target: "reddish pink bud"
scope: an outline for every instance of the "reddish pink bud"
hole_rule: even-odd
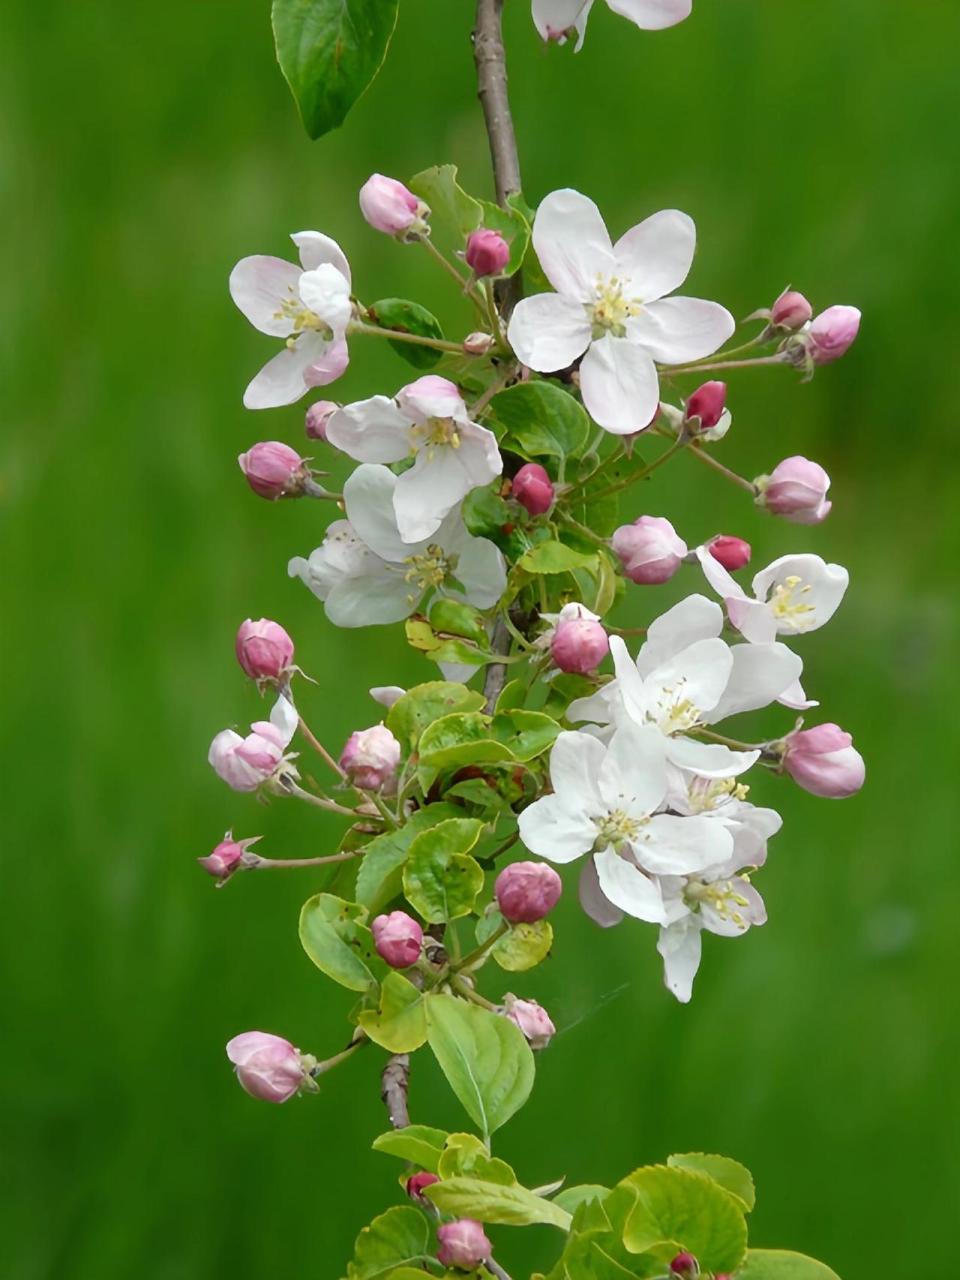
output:
[[[727,385],[720,381],[708,381],[691,394],[685,405],[685,421],[690,422],[694,419],[699,419],[699,430],[709,430],[717,425],[725,409]]]
[[[510,252],[509,246],[503,236],[495,230],[482,228],[471,233],[467,241],[465,256],[466,261],[477,277],[493,276],[501,274],[506,267],[509,260]]]
[[[663,584],[676,573],[688,551],[686,543],[679,537],[670,521],[661,517],[641,516],[631,524],[622,526],[615,531],[611,540],[612,548],[622,562],[625,575],[635,583],[643,585]]]
[[[547,1047],[556,1031],[555,1027],[546,1010],[535,1001],[518,999],[511,995],[506,995],[504,1003],[504,1015],[518,1026],[533,1050],[541,1050]]]
[[[554,664],[564,672],[584,675],[594,671],[609,651],[609,642],[606,631],[600,622],[587,617],[572,617],[558,623],[551,642],[551,654]]]
[[[526,861],[512,864],[501,871],[496,880],[494,889],[500,911],[510,924],[535,922],[545,917],[555,906],[562,892],[562,881],[557,872],[546,863]]]
[[[717,560],[723,567],[732,572],[744,567],[750,562],[752,552],[750,544],[738,537],[727,535],[718,535],[707,544],[707,548],[713,558]]]
[[[856,339],[861,321],[861,313],[856,307],[837,305],[829,308],[814,319],[807,333],[810,356],[816,364],[830,363],[842,357]]]
[[[478,331],[469,334],[463,341],[463,349],[466,354],[474,356],[482,356],[487,354],[495,344],[492,335]]]
[[[362,215],[371,227],[386,234],[399,235],[409,231],[411,227],[425,216],[429,211],[408,188],[398,181],[380,174],[373,174],[362,187],[359,194],[359,201]]]
[[[391,792],[395,784],[401,752],[400,744],[388,728],[381,724],[368,729],[354,732],[348,740],[340,757],[340,764],[353,784],[366,790]]]
[[[391,967],[401,969],[410,967],[420,958],[423,940],[423,931],[419,923],[404,912],[399,910],[388,914],[382,914],[373,920],[371,926],[375,947],[378,953]]]
[[[257,494],[269,500],[275,500],[287,496],[299,496],[303,489],[303,483],[306,476],[305,460],[282,441],[259,442],[237,459],[251,489]]]
[[[257,681],[277,680],[289,670],[294,658],[294,644],[289,635],[279,623],[266,619],[254,620],[248,619],[241,624],[236,637],[236,652],[238,661],[245,674]]]
[[[428,1172],[420,1172],[407,1179],[406,1184],[406,1190],[408,1195],[413,1199],[418,1200],[422,1199],[422,1193],[425,1188],[440,1181],[439,1177],[435,1174]]]
[[[795,523],[813,524],[822,522],[830,512],[832,504],[826,497],[831,482],[828,474],[820,465],[801,456],[794,456],[781,461],[769,476],[759,481],[762,504],[772,513]]]
[[[770,317],[772,324],[779,328],[790,331],[796,331],[811,320],[813,313],[811,305],[804,295],[796,291],[786,290],[777,298],[770,312]]]
[[[480,1223],[474,1220],[465,1218],[437,1227],[437,1235],[439,1246],[436,1257],[443,1265],[469,1271],[479,1266],[492,1253],[492,1244],[486,1236]]]
[[[670,1270],[673,1274],[683,1276],[695,1276],[699,1274],[699,1265],[696,1258],[691,1253],[684,1251],[675,1256],[670,1263]]]
[[[833,723],[827,723],[805,730],[796,731],[785,738],[784,769],[799,785],[812,794],[825,798],[847,798],[861,789],[865,780],[865,764],[861,755],[853,746],[852,736]]]
[[[326,427],[329,419],[340,407],[336,402],[321,400],[312,404],[307,408],[305,416],[305,431],[308,438],[326,441]]]
[[[527,463],[519,469],[512,481],[511,496],[533,516],[544,514],[552,506],[554,498],[554,486],[548,473],[542,465],[535,463]]]
[[[298,1092],[306,1077],[304,1065],[298,1050],[288,1041],[272,1034],[254,1031],[239,1035],[230,1040],[226,1047],[227,1056],[235,1066],[238,1079],[244,1090],[253,1097],[273,1103],[283,1103]]]
[[[228,832],[220,843],[207,855],[197,859],[199,863],[209,875],[217,879],[219,883],[223,883],[240,867],[247,849],[261,838],[254,837],[235,842],[232,833]]]

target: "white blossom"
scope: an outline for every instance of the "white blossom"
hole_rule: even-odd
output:
[[[568,31],[575,30],[577,37],[577,51],[582,47],[586,25],[594,0],[533,0],[532,9],[535,25],[543,39],[564,42]],[[684,20],[692,12],[692,0],[606,0],[609,9],[627,18],[640,28],[653,30],[667,28]]]

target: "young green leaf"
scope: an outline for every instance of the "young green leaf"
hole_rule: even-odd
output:
[[[568,572],[583,567],[593,567],[596,563],[596,555],[581,553],[566,545],[557,541],[549,540],[540,543],[525,553],[518,562],[520,568],[531,574],[555,574]]]
[[[737,1280],[840,1280],[835,1272],[823,1263],[797,1253],[784,1250],[747,1250],[746,1259],[737,1274]]]
[[[385,721],[386,725],[400,742],[405,754],[409,755],[416,750],[421,735],[426,727],[438,719],[456,712],[468,712],[478,710],[484,706],[484,695],[461,684],[439,681],[432,681],[414,687],[401,696],[390,709]]]
[[[479,712],[452,714],[436,721],[425,730],[420,740],[420,763],[434,770],[471,764],[495,763],[515,758],[511,749],[494,737],[490,718]]]
[[[549,1224],[567,1231],[572,1216],[556,1203],[540,1197],[520,1185],[507,1186],[471,1178],[458,1177],[433,1184],[425,1189],[424,1194],[444,1212],[458,1217],[469,1217],[485,1223],[516,1225]]]
[[[417,835],[443,821],[463,816],[459,806],[438,802],[413,812],[401,827],[378,836],[367,845],[357,871],[356,884],[356,899],[373,917],[402,892],[402,870],[411,844]]]
[[[540,380],[518,384],[496,395],[489,404],[490,411],[505,430],[502,446],[527,458],[555,457],[565,459],[576,457],[587,445],[590,435],[590,421],[585,411],[575,398],[555,383]]]
[[[390,971],[382,982],[378,1009],[362,1011],[357,1018],[358,1024],[374,1042],[392,1053],[409,1053],[421,1047],[426,1039],[425,994],[400,973]]]
[[[553,928],[547,920],[540,920],[533,923],[522,923],[514,925],[495,945],[492,952],[493,958],[500,967],[510,972],[522,972],[533,968],[540,964],[549,954],[553,940]]]
[[[481,225],[483,213],[481,204],[462,189],[456,181],[457,167],[451,164],[430,167],[410,179],[409,188],[431,208],[431,225],[439,228],[460,245],[470,232]]]
[[[492,736],[504,744],[518,761],[526,762],[539,756],[551,746],[560,732],[560,727],[555,720],[543,712],[517,709],[495,714],[492,725]]]
[[[603,1186],[594,1184],[582,1184],[569,1187],[562,1190],[553,1198],[553,1202],[572,1214],[583,1203],[603,1200],[609,1193],[609,1189]]]
[[[705,1175],[677,1168],[657,1166],[639,1169],[617,1186],[636,1194],[635,1204],[626,1216],[622,1242],[631,1253],[643,1253],[661,1246],[692,1252],[705,1272],[736,1272],[746,1249],[747,1231],[742,1209],[738,1201]]]
[[[413,907],[430,923],[444,923],[469,914],[483,885],[483,871],[469,852],[479,838],[483,823],[476,819],[461,818],[448,820],[418,835],[411,844],[403,878],[404,893]]]
[[[740,1163],[728,1157],[701,1153],[672,1154],[667,1161],[668,1166],[685,1169],[704,1174],[712,1179],[740,1201],[747,1212],[753,1211],[756,1200],[755,1185],[750,1171]]]
[[[436,317],[420,304],[402,299],[391,298],[379,300],[368,307],[371,322],[383,328],[439,340],[443,339],[443,331]],[[388,340],[390,346],[408,363],[419,369],[430,369],[437,364],[443,353],[429,347],[397,340]]]
[[[416,1164],[430,1172],[437,1173],[440,1159],[449,1135],[445,1131],[422,1125],[410,1125],[398,1130],[390,1130],[376,1138],[372,1145],[374,1149]]]
[[[411,1206],[395,1206],[376,1218],[360,1232],[355,1244],[354,1258],[348,1269],[349,1280],[379,1280],[393,1274],[395,1268],[418,1263],[429,1251],[430,1228],[423,1214]]]
[[[376,953],[371,932],[363,923],[367,913],[363,907],[347,902],[328,894],[319,894],[308,899],[301,910],[299,930],[301,943],[311,960],[330,978],[352,991],[368,992],[387,971],[387,967]]]
[[[513,1170],[505,1161],[491,1156],[485,1144],[474,1135],[466,1133],[456,1133],[449,1135],[438,1163],[437,1171],[442,1180],[458,1177],[471,1177],[483,1181],[508,1186],[517,1185],[517,1179]]]

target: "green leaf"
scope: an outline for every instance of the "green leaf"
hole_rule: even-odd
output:
[[[420,765],[435,769],[474,764],[493,763],[515,759],[509,747],[493,738],[491,718],[476,712],[452,714],[436,721],[423,733],[420,742]]]
[[[553,929],[548,921],[543,919],[533,923],[520,923],[513,926],[495,945],[492,952],[493,958],[500,967],[510,972],[522,972],[535,967],[543,961],[549,953],[553,943]]]
[[[365,907],[371,918],[402,892],[402,871],[410,845],[417,835],[443,821],[462,816],[462,810],[456,805],[437,803],[415,811],[399,829],[379,835],[367,845],[358,869],[356,883],[356,896],[358,903]]]
[[[557,676],[550,682],[544,711],[551,716],[559,719],[563,717],[571,702],[577,699],[587,697],[596,692],[597,687],[596,682],[582,676],[564,673]]]
[[[473,640],[484,648],[488,648],[488,639],[482,615],[470,605],[446,598],[440,598],[432,605],[429,612],[429,622],[435,632],[459,636]]]
[[[390,709],[385,721],[386,725],[400,742],[407,756],[415,751],[424,729],[438,719],[453,713],[476,711],[484,706],[485,700],[482,694],[461,684],[441,681],[432,681],[414,687],[401,696]]]
[[[755,1185],[750,1171],[740,1163],[728,1157],[701,1153],[672,1154],[667,1161],[668,1166],[685,1169],[704,1174],[712,1179],[740,1201],[747,1212],[753,1211],[756,1200]]]
[[[675,1250],[688,1250],[696,1256],[703,1271],[729,1273],[737,1270],[746,1249],[747,1233],[743,1212],[734,1198],[705,1175],[681,1169],[658,1166],[639,1169],[618,1185],[636,1194],[636,1202],[627,1215],[623,1233],[623,1243],[631,1253],[642,1253],[663,1245]]]
[[[392,298],[379,300],[368,307],[370,318],[373,322],[383,328],[439,340],[443,340],[443,331],[436,317],[421,305],[408,300]],[[428,369],[436,365],[444,353],[435,349],[398,340],[388,340],[389,345],[408,363],[419,369]]]
[[[543,712],[516,709],[496,714],[492,724],[492,735],[509,749],[514,758],[522,762],[526,762],[540,755],[552,745],[560,731],[560,727],[555,720]]]
[[[490,487],[480,487],[471,491],[464,500],[461,513],[468,532],[475,536],[488,538],[500,545],[504,539],[503,528],[515,522],[515,514],[501,496]]]
[[[430,999],[427,1010],[428,1042],[454,1093],[486,1140],[523,1105],[531,1091],[535,1073],[533,1054],[519,1029],[507,1018],[442,993]]]
[[[556,1203],[538,1196],[520,1185],[507,1186],[475,1179],[458,1177],[431,1185],[423,1192],[443,1212],[459,1217],[469,1217],[485,1223],[513,1225],[550,1224],[567,1231],[572,1216]]]
[[[351,107],[376,76],[384,60],[397,18],[399,0],[272,0],[272,23],[278,61],[296,102],[304,127],[313,140],[342,124]]]
[[[439,1160],[437,1171],[441,1179],[451,1179],[456,1177],[467,1176],[487,1182],[508,1186],[517,1185],[517,1179],[513,1169],[505,1161],[491,1156],[486,1146],[475,1135],[464,1133],[454,1133],[449,1136]]]
[[[408,1053],[422,1047],[427,1037],[424,994],[399,972],[391,972],[383,979],[378,1009],[362,1011],[357,1018],[358,1024],[374,1042],[392,1053]]]
[[[387,972],[387,967],[376,953],[370,931],[363,923],[367,913],[363,907],[347,902],[328,894],[321,893],[308,899],[301,910],[299,930],[301,943],[311,960],[330,978],[352,991],[365,992],[376,986],[378,979]]]
[[[497,394],[490,402],[489,410],[506,431],[502,446],[527,458],[554,457],[565,459],[577,456],[586,446],[590,436],[590,421],[582,406],[567,392],[554,383],[540,380],[518,384]]]
[[[450,164],[430,168],[414,176],[409,183],[410,189],[431,207],[431,224],[434,228],[439,227],[455,240],[462,242],[470,232],[480,226],[483,214],[482,205],[462,189],[456,181],[457,166]]]
[[[354,1258],[348,1269],[349,1280],[379,1280],[392,1274],[395,1268],[418,1262],[429,1250],[430,1229],[424,1214],[411,1206],[395,1206],[376,1218],[360,1232],[355,1244]]]
[[[411,845],[403,877],[404,893],[416,910],[430,923],[444,923],[470,913],[483,886],[483,870],[468,851],[477,843],[483,824],[477,819],[462,818],[448,820],[417,836]]]
[[[840,1280],[835,1272],[823,1263],[794,1252],[767,1250],[748,1250],[745,1262],[737,1274],[737,1280]]]
[[[553,1202],[572,1214],[582,1203],[603,1200],[609,1193],[609,1189],[603,1186],[594,1184],[582,1184],[566,1188],[553,1197]]]
[[[526,684],[523,680],[515,679],[507,683],[501,692],[496,702],[495,711],[498,715],[504,712],[516,710],[522,708],[526,698],[527,688]]]
[[[540,543],[525,553],[518,562],[519,567],[529,573],[536,574],[554,574],[567,572],[583,567],[593,567],[596,562],[596,554],[587,555],[577,551],[557,541],[549,540]]]
[[[442,1130],[422,1125],[410,1125],[401,1129],[388,1131],[375,1139],[372,1145],[373,1149],[416,1164],[430,1172],[437,1173],[440,1157],[449,1134]]]

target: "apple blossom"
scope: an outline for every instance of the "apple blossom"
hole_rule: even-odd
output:
[[[504,999],[503,1014],[519,1028],[534,1051],[546,1049],[556,1032],[556,1027],[546,1010],[537,1001],[520,999],[508,993]]]
[[[291,762],[295,757],[284,753],[297,728],[298,717],[293,704],[282,694],[275,704],[268,721],[255,722],[251,726],[251,732],[244,738],[232,730],[222,730],[212,741],[208,755],[208,761],[220,778],[237,792],[255,791],[262,785],[284,774],[297,778],[297,773]]]
[[[594,0],[533,0],[532,10],[534,22],[542,38],[563,43],[570,31],[575,31],[577,38],[576,51],[582,47],[586,25]],[[687,18],[692,10],[692,0],[607,0],[608,7],[615,13],[625,17],[641,29],[656,30],[673,26]]]
[[[406,913],[400,910],[378,916],[370,923],[375,947],[379,955],[393,968],[403,969],[412,966],[420,957],[423,941],[423,930],[419,923]]]
[[[271,620],[262,618],[257,621],[247,619],[240,625],[235,642],[237,659],[245,674],[256,681],[278,681],[291,669],[294,656],[294,644],[286,630],[279,624]]]
[[[511,924],[536,922],[549,914],[561,896],[563,882],[553,868],[544,863],[524,861],[508,865],[497,877],[494,887],[495,896],[502,915]]]
[[[550,645],[551,656],[555,665],[565,672],[584,675],[594,671],[609,651],[609,640],[605,629],[596,616],[582,606],[576,605],[572,607],[568,605],[562,610],[554,629]]]
[[[537,463],[525,463],[512,478],[510,496],[523,506],[530,515],[537,516],[546,513],[553,504],[555,494],[554,487],[549,474],[543,466]]]
[[[759,493],[757,501],[773,514],[798,524],[813,524],[822,522],[830,512],[832,504],[826,497],[830,484],[830,477],[822,466],[801,456],[792,456],[780,462],[770,475],[759,478],[756,482]]]
[[[805,335],[810,356],[815,364],[820,365],[833,362],[843,356],[857,337],[861,321],[861,313],[856,307],[836,305],[824,311],[813,320]]]
[[[306,462],[294,449],[279,441],[258,442],[238,458],[238,463],[254,493],[268,500],[274,501],[284,497],[297,497],[303,493],[305,480],[309,477]]]
[[[533,227],[533,243],[544,273],[556,291],[520,300],[512,315],[507,336],[520,361],[543,374],[564,369],[580,360],[580,386],[584,405],[597,424],[616,435],[632,434],[651,423],[660,400],[656,363],[682,363],[712,354],[736,329],[732,316],[719,304],[698,299],[666,296],[684,282],[692,263],[696,240],[695,224],[688,216],[673,209],[654,214],[630,230],[613,245],[596,204],[575,190],[563,189],[548,195],[538,208]]]
[[[710,381],[701,385],[688,399],[685,406],[685,421],[698,433],[712,429],[718,425],[725,411],[727,385],[720,381]]]
[[[481,228],[470,233],[467,242],[464,257],[475,276],[480,277],[496,276],[502,274],[508,263],[510,255],[510,248],[503,236],[497,231],[485,228]]]
[[[687,544],[679,537],[670,521],[665,518],[643,515],[630,524],[619,527],[611,537],[611,546],[623,565],[625,575],[633,582],[642,585],[653,585],[665,583],[677,572],[688,552]]]
[[[750,544],[738,537],[730,535],[718,535],[710,540],[706,545],[706,551],[728,571],[735,571],[746,566],[751,559],[752,551]]]
[[[473,331],[463,341],[463,349],[466,355],[482,356],[487,354],[495,344],[495,340],[492,335],[479,331]]]
[[[278,407],[296,402],[310,387],[326,385],[342,375],[349,361],[345,335],[352,313],[350,268],[339,244],[315,230],[291,235],[300,255],[300,267],[276,257],[260,255],[244,258],[232,270],[229,285],[233,301],[250,322],[262,333],[286,340],[283,349],[252,379],[244,395],[244,405],[251,409]]]
[[[380,395],[346,406],[332,415],[327,423],[327,441],[358,461],[369,463],[393,463],[414,455],[415,464],[396,479],[393,502],[400,534],[405,543],[418,542],[436,532],[444,518],[472,489],[490,482],[501,473],[503,464],[493,432],[471,421],[457,387],[447,379],[429,374],[402,388],[393,399]]]
[[[437,1238],[440,1246],[437,1251],[437,1259],[445,1266],[450,1266],[467,1271],[473,1271],[492,1253],[492,1245],[486,1236],[480,1223],[472,1219],[464,1218],[437,1227]]]
[[[812,306],[802,293],[787,289],[778,297],[770,311],[769,316],[771,323],[778,328],[789,331],[795,331],[800,329],[811,320],[813,313]]]
[[[227,832],[223,840],[214,847],[210,854],[196,859],[209,875],[217,879],[219,885],[224,883],[242,864],[245,853],[251,846],[259,841],[261,837],[252,837],[239,841],[234,840],[231,832]]]
[[[391,731],[383,725],[378,725],[352,733],[345,746],[340,758],[340,764],[352,783],[364,789],[391,793],[395,790],[397,774],[401,753],[401,746]]]
[[[426,230],[425,220],[431,210],[403,184],[395,179],[375,173],[364,184],[359,193],[359,201],[361,212],[368,224],[376,230],[399,237],[421,234]]]
[[[780,557],[755,575],[752,584],[752,599],[707,548],[697,548],[697,555],[707,581],[724,600],[730,622],[751,643],[773,642],[777,635],[794,635],[816,630],[829,621],[841,603],[849,581],[848,571],[840,565],[825,563],[820,556],[805,554]]]
[[[862,756],[854,747],[852,736],[833,723],[826,723],[811,728],[792,732],[784,741],[783,768],[803,788],[814,795],[825,798],[847,798],[860,790],[865,782],[865,766]]]
[[[308,1073],[299,1051],[289,1041],[269,1033],[254,1031],[238,1035],[229,1041],[226,1047],[227,1056],[234,1065],[239,1082],[244,1090],[254,1098],[273,1103],[283,1103],[296,1094],[308,1078]]]
[[[326,400],[319,400],[310,405],[306,411],[305,418],[305,433],[309,438],[326,441],[326,425],[331,415],[339,409],[340,405],[335,402]]]

